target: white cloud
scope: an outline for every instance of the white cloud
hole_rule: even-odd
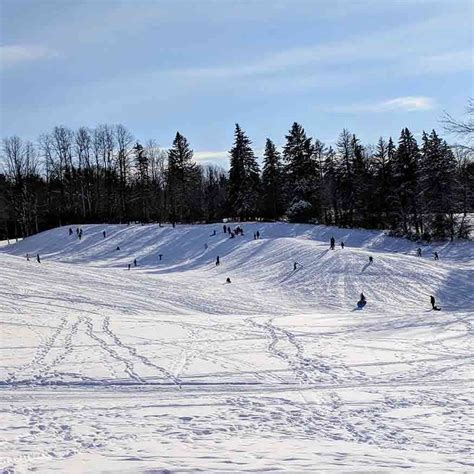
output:
[[[346,106],[334,107],[325,110],[332,112],[349,113],[369,112],[374,113],[381,113],[391,111],[402,111],[407,112],[431,110],[436,107],[436,103],[433,98],[424,96],[405,96],[372,103],[368,103],[350,104]]]
[[[196,162],[218,162],[224,160],[228,160],[229,156],[228,151],[196,151],[193,153],[193,157]]]
[[[42,46],[30,45],[0,45],[0,63],[3,68],[11,67],[21,63],[56,57],[58,53],[51,49]]]

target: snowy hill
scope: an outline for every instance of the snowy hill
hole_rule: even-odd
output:
[[[229,239],[220,225],[161,227],[154,225],[85,225],[81,240],[66,227],[51,230],[0,248],[0,356],[0,423],[11,435],[0,449],[0,468],[69,470],[80,463],[83,472],[111,471],[280,469],[294,471],[321,469],[391,470],[409,467],[425,470],[469,469],[468,452],[473,433],[469,412],[471,406],[474,288],[474,247],[471,242],[422,246],[422,257],[416,257],[416,243],[388,237],[380,232],[277,223],[245,223],[245,235]],[[360,312],[355,305],[362,290],[369,304]],[[428,296],[434,295],[443,311],[432,312]],[[335,251],[328,249],[331,235],[337,240]],[[439,252],[440,261],[433,260],[433,251]],[[260,240],[252,237],[259,230]]]
[[[70,236],[66,227],[51,230],[26,239],[3,250],[12,255],[22,256],[40,254],[44,263],[55,262],[124,269],[137,258],[139,273],[154,274],[185,273],[188,278],[210,278],[222,283],[226,276],[231,276],[246,284],[254,284],[263,289],[272,288],[288,292],[289,296],[304,297],[321,307],[347,309],[353,304],[362,290],[371,301],[367,309],[392,311],[424,308],[429,302],[429,294],[437,295],[447,309],[460,310],[474,308],[474,295],[472,290],[474,250],[473,243],[444,244],[436,246],[423,246],[423,258],[416,257],[417,244],[401,239],[388,237],[380,232],[341,229],[322,226],[250,223],[244,226],[244,235],[231,239],[223,231],[221,225],[162,227],[155,225],[94,225],[82,226],[83,236],[80,241],[74,233]],[[335,251],[328,250],[331,236],[346,244],[343,251],[338,244]],[[439,252],[440,260],[433,262],[433,251]],[[223,264],[216,268],[214,264],[217,255]],[[258,230],[261,235],[259,240],[253,240],[253,234]],[[295,260],[300,265],[297,271],[292,271]],[[375,264],[368,264],[368,256],[373,256]]]

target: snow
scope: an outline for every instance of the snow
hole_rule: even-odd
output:
[[[230,240],[219,225],[160,227],[156,225],[85,225],[81,241],[63,226],[0,248],[0,469],[16,471],[77,472],[106,472],[277,470],[330,470],[391,471],[405,468],[443,472],[472,470],[472,420],[474,296],[474,245],[470,242],[422,246],[423,257],[416,257],[417,243],[385,236],[382,232],[279,223],[246,223],[243,235]],[[355,308],[361,290],[369,301],[362,311]],[[429,295],[433,294],[443,311],[430,311]],[[336,250],[329,250],[329,237],[336,237]],[[439,252],[440,261],[433,260],[433,251]],[[262,239],[252,239],[258,229]],[[218,254],[222,264],[214,266]],[[33,257],[39,252],[42,264]]]

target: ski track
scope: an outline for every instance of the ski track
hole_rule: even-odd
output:
[[[292,472],[323,470],[394,471],[411,468],[426,472],[472,471],[473,410],[474,276],[472,245],[442,246],[440,263],[413,255],[417,245],[365,231],[276,224],[245,223],[245,237],[210,236],[215,226],[179,226],[175,229],[152,226],[107,226],[107,239],[102,238],[103,225],[86,226],[83,241],[64,238],[65,228],[49,231],[0,250],[0,287],[0,423],[4,435],[0,449],[0,472],[48,471],[77,472],[109,472],[282,470]],[[333,233],[346,242],[346,249],[328,250],[328,239]],[[436,294],[444,311],[429,312],[428,294]],[[369,302],[362,311],[355,310],[355,301],[363,290]],[[25,252],[44,254],[41,265],[24,260]],[[125,266],[136,257],[140,266],[128,271]],[[253,229],[259,229],[263,239],[252,241]],[[221,266],[213,265],[216,253],[221,256]],[[165,262],[157,262],[157,253],[165,254]],[[294,261],[301,263],[296,271],[291,270]],[[230,274],[233,284],[223,283]]]

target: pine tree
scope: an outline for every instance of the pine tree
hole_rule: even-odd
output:
[[[354,208],[354,189],[353,170],[352,166],[353,162],[352,158],[353,154],[352,137],[350,133],[347,129],[343,129],[336,143],[338,157],[337,155],[336,167],[339,180],[338,192],[340,197],[341,207],[339,223],[344,226],[349,226],[353,224]]]
[[[406,128],[402,130],[394,162],[394,183],[396,190],[396,201],[397,225],[400,227],[404,234],[408,235],[412,233],[411,225],[415,228],[416,235],[419,236],[422,230],[421,218],[419,206],[419,173],[418,164],[420,155],[418,145],[415,139],[409,130]]]
[[[263,216],[272,219],[276,219],[281,216],[283,211],[282,206],[283,193],[282,184],[282,169],[280,153],[277,150],[273,142],[267,138],[264,153],[264,162],[262,174],[262,186],[263,208]]]
[[[439,137],[433,129],[430,135],[423,133],[422,158],[422,173],[421,184],[425,206],[424,210],[428,215],[428,226],[431,233],[434,238],[442,239],[448,236],[453,240],[455,232],[455,212],[458,206],[459,189],[456,177],[456,161],[454,155],[446,142]]]
[[[312,139],[307,137],[304,128],[299,124],[295,122],[286,138],[286,142],[283,155],[286,164],[285,171],[287,182],[286,194],[288,206],[287,213],[291,219],[297,221],[306,221],[315,217],[320,217],[321,212],[320,207],[320,174],[317,160],[314,157],[314,149],[312,143]]]
[[[375,172],[375,181],[374,198],[381,223],[383,227],[387,226],[391,227],[393,224],[391,216],[392,214],[394,189],[393,186],[393,163],[395,147],[390,137],[388,143],[380,136],[374,157]]]
[[[149,200],[150,188],[149,165],[148,157],[142,145],[138,141],[133,149],[135,156],[135,164],[137,172],[137,192],[140,205],[139,204],[139,209],[141,220],[144,222],[149,219],[149,205],[148,207]]]
[[[243,220],[257,216],[259,211],[260,185],[260,170],[253,151],[251,147],[251,141],[237,123],[234,135],[234,145],[230,151],[229,192],[229,208],[233,216],[236,216]]]
[[[370,176],[367,166],[368,164],[366,159],[364,147],[360,143],[355,134],[353,134],[351,141],[351,150],[352,162],[351,166],[352,170],[352,181],[354,205],[354,219],[353,223],[356,225],[365,226],[370,225],[369,219],[370,209],[370,189],[371,185]]]
[[[180,222],[192,220],[193,209],[200,207],[194,200],[199,180],[200,174],[196,164],[193,160],[193,153],[186,138],[177,131],[172,147],[168,153],[168,167],[167,192],[170,216],[173,222],[179,220]]]
[[[322,170],[323,179],[322,182],[322,205],[324,220],[327,225],[335,224],[338,225],[340,221],[340,212],[341,206],[339,189],[340,191],[340,169],[338,165],[336,153],[332,147],[329,147],[325,154],[325,158]]]

